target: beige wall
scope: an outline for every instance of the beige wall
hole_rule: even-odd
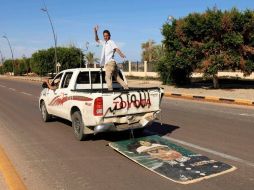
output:
[[[158,78],[159,76],[157,72],[146,72],[147,70],[147,61],[144,61],[144,72],[132,72],[131,69],[131,61],[129,61],[129,72],[125,72],[126,77],[127,76],[144,77],[149,77]],[[221,77],[237,77],[245,79],[254,79],[254,74],[253,72],[250,76],[246,76],[246,78],[243,73],[239,71],[234,72],[230,72],[223,71],[219,72],[218,71],[218,76]],[[203,77],[203,73],[201,73],[195,72],[197,73],[193,73],[191,77],[194,78],[198,78]]]
[[[143,77],[149,77],[158,78],[159,77],[157,73],[155,72],[145,72],[147,73],[143,72],[125,72],[125,75],[128,76]]]
[[[218,75],[220,77],[237,77],[245,79],[254,79],[254,73],[253,73],[249,76],[244,77],[242,72],[219,72]],[[126,77],[127,76],[144,77],[150,77],[157,78],[159,77],[158,73],[154,72],[125,72]],[[193,73],[192,76],[194,78],[198,78],[203,76],[203,73]]]

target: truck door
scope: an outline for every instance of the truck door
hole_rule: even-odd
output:
[[[70,95],[70,91],[69,86],[73,73],[74,72],[65,72],[63,76],[60,84],[58,89],[55,92],[55,97],[53,100],[52,104],[54,111],[55,115],[59,116],[63,118],[67,118],[69,115],[70,106],[72,97]]]
[[[47,108],[49,113],[55,115],[57,115],[57,112],[56,112],[59,102],[59,91],[61,83],[61,78],[62,80],[63,73],[59,73],[53,80],[51,83],[51,86],[53,86],[57,88],[54,90],[48,89],[47,92]]]

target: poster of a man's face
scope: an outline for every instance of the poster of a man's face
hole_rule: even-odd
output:
[[[139,153],[144,153],[148,154],[153,158],[165,161],[170,161],[178,159],[182,157],[182,154],[176,151],[171,149],[167,146],[159,144],[151,143],[147,141],[139,141],[140,145],[140,147],[138,147],[136,151]]]
[[[167,178],[180,183],[189,183],[193,181],[202,179],[215,174],[218,175],[226,171],[233,171],[235,168],[227,164],[218,161],[212,160],[207,157],[193,152],[180,146],[175,144],[164,138],[162,138],[156,135],[151,136],[143,137],[134,139],[133,139],[110,143],[111,147],[120,152],[132,160],[148,169],[161,175]]]

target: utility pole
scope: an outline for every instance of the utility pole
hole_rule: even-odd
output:
[[[4,59],[1,51],[0,49],[1,62],[2,65],[4,61]]]
[[[53,24],[53,23],[48,10],[46,4],[44,0],[43,0],[44,6],[45,7],[40,9],[47,14],[51,27],[53,35],[54,40],[55,54],[55,67],[56,75],[58,70],[57,67],[57,63],[58,65],[57,58],[57,39]]]
[[[85,47],[84,51],[85,53],[84,53],[86,57],[86,53],[88,51],[89,47],[89,42],[86,41],[85,43]],[[86,69],[88,67],[86,62],[85,66],[86,64]]]
[[[11,52],[13,65],[13,75],[15,75],[14,70],[15,63],[14,59],[13,50],[11,46],[11,44],[7,36],[5,35],[2,37],[5,38],[7,41]]]

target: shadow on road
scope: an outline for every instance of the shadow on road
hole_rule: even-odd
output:
[[[49,122],[54,123],[55,122],[59,122],[65,124],[67,126],[72,127],[72,123],[69,121],[62,118],[57,117],[53,117]]]
[[[133,130],[133,134],[135,138],[148,136],[152,135],[156,135],[163,136],[172,132],[180,127],[164,123],[162,124],[158,122],[153,122],[153,124],[144,128],[138,129]],[[96,134],[97,135],[90,134],[86,137],[85,141],[106,140],[112,142],[116,141],[125,140],[132,138],[131,130],[126,130],[128,131],[114,132],[108,132]],[[49,122],[58,122],[62,123],[67,127],[72,127],[72,123],[69,121],[61,118],[55,117]]]
[[[137,129],[133,131],[134,137],[135,138],[148,136],[152,135],[156,135],[163,136],[172,132],[180,127],[172,125],[166,124],[161,124],[157,122],[154,122],[152,125],[141,129]],[[128,131],[116,132],[101,133],[94,136],[93,135],[89,136],[88,136],[87,140],[94,140],[92,141],[100,140],[104,140],[112,142],[118,141],[125,140],[132,138],[132,135],[130,130],[126,130]]]

